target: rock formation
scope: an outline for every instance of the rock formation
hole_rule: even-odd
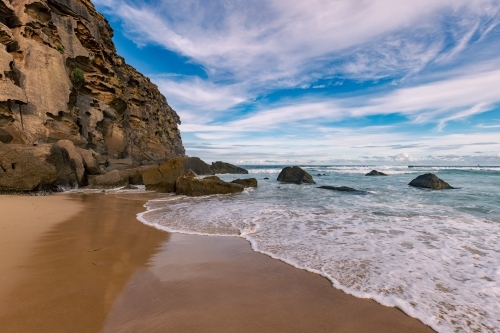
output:
[[[388,175],[382,172],[380,172],[376,170],[372,170],[372,171],[364,175],[367,176],[386,176]]]
[[[311,175],[301,168],[297,166],[291,167],[285,167],[280,173],[277,180],[284,183],[307,184],[315,184],[315,183]]]
[[[248,172],[246,169],[227,163],[219,161],[215,162],[213,162],[210,168],[216,174],[248,174]]]
[[[201,179],[187,175],[178,178],[176,182],[176,195],[201,196],[219,194],[231,194],[243,192],[244,188],[242,185],[232,183],[228,183],[220,180],[210,179]]]
[[[226,194],[242,192],[245,186],[235,183],[228,183],[215,176],[210,176],[200,179],[196,173],[191,169],[187,167],[195,165],[200,166],[200,159],[193,160],[186,158],[173,158],[160,166],[143,173],[143,179],[147,190],[154,190],[160,192],[174,192],[179,195],[196,196],[200,196],[216,194]]]
[[[232,183],[241,185],[246,188],[251,187],[256,187],[258,186],[258,182],[256,178],[248,178],[244,179],[237,179],[230,182]]]
[[[2,143],[0,143],[0,192],[6,191],[11,192],[22,192],[39,190],[42,191],[51,189],[52,185],[58,178],[57,172],[55,167],[49,163],[34,157],[34,155]]]
[[[0,0],[0,141],[4,143],[31,145],[57,142],[61,140],[71,141],[78,149],[93,150],[99,162],[107,167],[112,159],[130,159],[135,166],[162,161],[172,157],[185,155],[178,127],[180,119],[153,83],[130,66],[118,55],[112,41],[113,31],[104,17],[97,12],[89,0]],[[82,161],[94,175],[99,168],[95,165],[89,165],[84,156],[89,153],[81,153],[83,161],[72,159],[80,170]]]
[[[368,192],[364,191],[356,190],[356,189],[344,186],[337,187],[333,186],[320,186],[319,189],[323,189],[335,191],[344,192],[348,192],[356,194],[365,194]]]
[[[449,189],[453,189],[453,187],[451,186],[446,182],[442,180],[435,175],[431,173],[421,175],[416,178],[409,183],[410,186],[421,188],[427,188],[436,190]]]
[[[171,192],[175,192],[175,184],[177,179],[185,174],[186,170],[185,169],[184,163],[182,158],[174,158],[163,164],[157,168],[151,170],[143,174],[143,180],[147,190],[152,190],[167,193]]]
[[[211,169],[209,165],[197,157],[187,157],[183,159],[184,165],[186,170],[191,170],[197,174],[198,175],[213,175],[214,173]]]

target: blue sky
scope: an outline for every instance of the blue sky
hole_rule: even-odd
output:
[[[208,162],[218,160],[244,164],[278,163],[347,164],[421,164],[500,165],[500,0],[426,0],[412,1],[390,0],[232,0],[93,0],[96,6],[108,19],[115,31],[114,40],[119,53],[132,65],[155,82],[182,119],[181,132],[187,155],[200,157]]]

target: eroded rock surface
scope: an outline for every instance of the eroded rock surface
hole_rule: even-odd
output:
[[[90,149],[101,164],[111,159],[130,159],[141,164],[150,164],[173,157],[185,155],[178,127],[180,119],[153,83],[124,62],[123,58],[117,55],[112,39],[113,31],[104,17],[97,12],[89,0],[0,0],[0,142],[11,144],[55,143],[61,140],[70,140],[77,148]],[[88,154],[84,154],[83,162],[94,175],[98,170]]]
[[[421,188],[425,188],[437,190],[448,189],[453,189],[453,187],[451,186],[446,182],[442,180],[435,175],[431,173],[421,175],[416,178],[409,183],[410,186]]]
[[[54,166],[38,158],[32,154],[27,152],[14,150],[8,145],[0,143],[0,192],[23,192],[39,190],[48,190],[57,179],[58,175]]]
[[[177,179],[185,174],[186,170],[185,169],[184,162],[182,158],[174,158],[163,164],[158,167],[148,171],[143,174],[142,177],[147,190],[152,190],[166,193],[171,192],[175,192],[175,184]]]
[[[95,188],[112,188],[121,186],[125,186],[129,184],[129,179],[125,176],[121,174],[117,169],[102,175],[89,176],[89,186]]]
[[[301,168],[297,166],[291,167],[285,167],[280,173],[277,180],[284,183],[307,184],[315,184],[315,183],[311,175]]]
[[[214,173],[211,169],[209,165],[197,157],[187,157],[183,159],[183,160],[185,167],[186,170],[190,170],[194,171],[197,175],[213,175]]]

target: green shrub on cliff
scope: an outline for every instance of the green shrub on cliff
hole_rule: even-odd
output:
[[[84,81],[84,74],[82,70],[79,68],[77,67],[73,69],[72,74],[72,82],[76,84]]]

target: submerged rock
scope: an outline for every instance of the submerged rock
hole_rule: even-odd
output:
[[[210,168],[216,174],[248,174],[248,172],[246,169],[233,165],[232,164],[219,161],[215,161],[217,162],[213,162]]]
[[[421,175],[416,178],[409,183],[410,186],[421,188],[427,188],[436,190],[447,189],[453,189],[453,187],[451,186],[446,182],[442,180],[435,175],[431,173],[426,173],[428,174]]]
[[[388,175],[382,172],[380,172],[376,170],[372,170],[372,171],[364,175],[367,176],[386,176]]]
[[[331,186],[321,186],[317,188],[323,189],[336,191],[345,192],[349,192],[361,194],[367,193],[368,192],[357,190],[356,189],[344,186],[339,187]]]
[[[238,184],[244,186],[245,188],[252,187],[257,187],[258,185],[257,179],[255,178],[249,178],[245,179],[238,179],[231,181],[231,183]]]
[[[244,187],[241,185],[232,183],[228,183],[220,180],[210,179],[202,179],[189,176],[185,175],[178,178],[175,184],[176,192],[177,195],[197,196],[202,196],[218,194],[228,194],[239,193],[243,191]]]
[[[277,180],[284,183],[307,184],[315,184],[315,183],[311,175],[301,168],[297,166],[291,167],[285,167],[280,173]]]

